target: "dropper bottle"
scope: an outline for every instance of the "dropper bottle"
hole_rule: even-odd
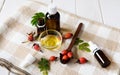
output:
[[[37,28],[37,35],[39,36],[41,32],[45,31],[46,29],[46,27],[45,22],[43,18],[39,18]]]
[[[91,47],[89,47],[92,52],[93,52],[94,56],[102,67],[104,68],[110,65],[111,62],[103,52],[97,45],[90,41],[88,42],[90,46]]]
[[[51,3],[48,7],[48,10],[46,14],[46,23],[47,29],[53,29],[59,31],[60,31],[60,15],[58,11],[57,12],[57,8],[55,4]]]

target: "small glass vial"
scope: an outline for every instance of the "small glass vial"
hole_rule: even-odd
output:
[[[33,55],[29,53],[25,58],[20,65],[21,68],[25,68],[32,64],[32,63],[36,61],[36,59]]]
[[[90,41],[89,43],[90,47],[90,49],[93,53],[95,57],[101,66],[104,68],[110,65],[111,62],[106,56],[103,52],[97,45]]]
[[[50,6],[49,4],[48,11],[46,14],[46,23],[47,29],[53,29],[59,31],[60,31],[60,15],[58,11],[57,10],[56,6],[53,4],[51,4]]]
[[[46,29],[46,27],[44,19],[40,18],[38,21],[37,30],[37,35],[39,36],[41,32],[45,31]]]

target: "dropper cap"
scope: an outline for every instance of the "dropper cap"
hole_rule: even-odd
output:
[[[48,7],[48,10],[49,14],[52,14],[50,15],[55,14],[57,13],[57,9],[55,4],[51,3]]]
[[[89,47],[91,51],[91,52],[95,53],[98,49],[99,50],[101,49],[95,44],[91,41],[89,41],[89,43],[88,41]]]

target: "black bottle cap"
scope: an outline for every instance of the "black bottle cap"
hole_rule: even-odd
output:
[[[45,22],[43,18],[39,18],[38,21],[38,25],[41,26],[45,24]]]

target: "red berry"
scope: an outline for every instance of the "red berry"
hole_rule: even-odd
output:
[[[68,52],[67,55],[70,59],[73,55],[73,53],[72,52]]]
[[[57,58],[58,57],[52,56],[48,59],[51,61],[55,61]]]
[[[38,44],[34,44],[33,46],[36,51],[39,51],[40,50],[40,46]]]
[[[61,54],[64,55],[65,55],[69,52],[67,50],[63,50]]]
[[[29,42],[30,41],[33,41],[33,35],[31,33],[28,37]]]
[[[87,59],[83,57],[79,58],[79,63],[82,64],[86,63],[87,61]]]
[[[66,55],[65,54],[62,58],[62,60],[68,60],[68,56]]]
[[[64,39],[68,39],[72,37],[73,35],[73,34],[69,32],[67,33],[63,36]]]

